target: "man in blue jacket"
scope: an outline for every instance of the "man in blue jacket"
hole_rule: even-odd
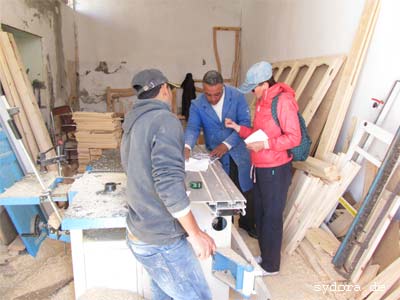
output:
[[[222,75],[218,72],[213,70],[207,72],[203,78],[203,87],[204,93],[191,103],[189,118],[185,132],[185,159],[189,158],[191,150],[195,145],[201,129],[203,129],[206,147],[211,156],[218,157],[225,171],[240,190],[247,200],[246,216],[240,216],[239,222],[239,226],[247,231],[252,238],[256,236],[253,207],[252,194],[252,182],[250,176],[251,163],[249,153],[244,142],[235,131],[224,126],[225,117],[233,120],[238,124],[250,127],[250,117],[249,108],[245,98],[236,88],[224,85]]]

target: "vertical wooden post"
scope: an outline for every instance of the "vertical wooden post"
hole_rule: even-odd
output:
[[[350,103],[365,56],[367,50],[370,42],[379,13],[381,0],[367,0],[364,8],[356,35],[354,39],[353,44],[344,67],[343,74],[333,101],[331,109],[316,153],[316,157],[323,159],[326,153],[333,152],[335,146],[348,108]]]

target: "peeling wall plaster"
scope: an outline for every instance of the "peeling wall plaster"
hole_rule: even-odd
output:
[[[50,103],[53,107],[55,103],[55,97],[63,99],[68,99],[67,92],[64,85],[67,82],[66,77],[66,72],[65,63],[63,42],[62,35],[62,18],[60,5],[65,5],[58,1],[44,0],[24,0],[27,7],[38,11],[32,15],[39,20],[44,17],[48,23],[50,28],[52,28],[54,33],[55,52],[56,56],[55,62],[57,66],[55,73],[56,73],[56,81],[54,81],[56,84],[54,93],[50,93]],[[47,57],[48,69],[52,70],[50,60],[48,56]]]
[[[47,89],[43,90],[42,101],[51,106],[57,106],[66,104],[71,94],[71,89],[68,78],[68,71],[66,66],[69,61],[74,59],[74,52],[75,46],[68,45],[67,48],[64,44],[66,40],[70,44],[75,44],[74,27],[69,25],[74,23],[74,14],[72,10],[64,4],[56,0],[0,0],[0,23],[22,30],[41,37],[42,43],[43,71],[45,83]],[[49,108],[44,113],[45,120],[48,120]]]
[[[79,94],[80,106],[83,110],[102,112],[106,111],[106,97],[105,90],[107,86],[116,87],[129,87],[129,85],[121,85],[121,82],[126,82],[121,80],[121,78],[131,78],[131,73],[127,67],[125,61],[115,63],[103,61],[98,62],[94,62],[90,66],[86,65],[86,69],[81,70],[79,74],[80,86]]]
[[[118,88],[129,88],[133,74],[144,68],[160,68],[171,81],[181,83],[185,77],[186,73],[191,72],[196,79],[201,79],[206,71],[216,68],[212,43],[212,26],[240,26],[240,0],[119,0],[116,6],[114,0],[77,0],[76,4],[78,29],[80,90],[80,105],[83,110],[106,111],[106,102],[101,100],[107,87]],[[223,75],[229,78],[234,54],[234,33],[226,34],[222,32],[219,36],[219,47],[223,68]],[[180,94],[176,99],[179,104]]]

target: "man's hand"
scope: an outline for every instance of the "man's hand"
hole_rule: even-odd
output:
[[[212,254],[214,254],[216,247],[214,240],[207,234],[200,229],[191,211],[190,211],[185,215],[178,218],[178,219],[182,226],[188,234],[188,240],[191,244],[194,250],[196,255],[201,259],[207,258]]]
[[[269,148],[268,141],[264,142],[263,141],[259,141],[257,142],[253,142],[246,145],[247,149],[248,149],[255,152],[259,152],[261,150],[267,149]],[[266,146],[268,147],[265,147]]]
[[[211,151],[210,156],[211,157],[216,157],[220,158],[226,153],[229,151],[228,147],[223,143],[222,143],[219,145]]]
[[[239,125],[235,122],[229,118],[225,118],[225,127],[234,129],[237,132],[241,131],[240,130],[240,125]]]
[[[185,147],[184,150],[184,152],[185,160],[189,160],[190,156],[190,154],[191,150],[189,148]]]
[[[193,235],[189,235],[188,240],[191,244],[193,248],[195,253],[199,259],[206,259],[216,251],[216,246],[214,240],[206,233],[200,230],[195,234]]]

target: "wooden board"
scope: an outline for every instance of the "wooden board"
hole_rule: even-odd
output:
[[[374,217],[376,219],[381,210],[374,211],[372,217],[371,222],[367,222],[367,224],[365,227],[365,231],[368,232],[373,228],[374,232],[370,242],[367,249],[363,253],[358,262],[351,275],[352,282],[357,282],[371,258],[377,247],[393,218],[400,206],[400,197],[396,196],[394,200],[391,203],[390,207],[386,213],[384,218],[379,222],[378,226],[372,227],[374,223]],[[382,197],[384,199],[389,199],[389,193],[385,193]]]
[[[331,256],[332,257],[334,256],[340,244],[340,242],[334,237],[333,237],[325,231],[319,228],[310,228],[309,230],[308,228],[306,235],[306,239],[312,244],[315,249],[321,249]]]
[[[378,246],[375,251],[372,258],[372,264],[379,264],[383,269],[387,267],[398,257],[400,257],[400,248],[399,221],[393,220],[390,224]]]
[[[38,147],[28,120],[25,112],[20,98],[11,75],[9,68],[1,46],[0,47],[0,80],[4,89],[10,107],[20,107],[20,113],[14,117],[17,126],[22,136],[22,140],[26,149],[31,156],[32,159],[36,159],[39,151]]]
[[[8,34],[4,32],[0,32],[0,44],[4,54],[20,99],[30,125],[35,128],[33,134],[37,143],[38,147],[41,152],[46,152],[53,146],[35,97],[33,93],[32,86],[26,84],[24,72],[25,68],[18,62],[17,58],[20,54],[16,54],[18,50],[13,48]],[[55,156],[55,151],[52,150],[47,153],[48,158]],[[56,166],[49,166],[49,169],[56,168]]]
[[[370,42],[379,13],[381,0],[366,0],[364,8],[356,35],[353,41],[352,47],[349,53],[337,91],[331,107],[331,112],[328,117],[325,128],[322,134],[321,139],[316,154],[316,158],[323,158],[326,153],[333,151],[351,100],[364,59],[366,53]]]
[[[314,155],[316,151],[317,147],[319,143],[321,133],[322,133],[331,108],[334,97],[343,72],[343,64],[337,75],[323,98],[321,103],[319,107],[314,115],[307,128],[308,129],[308,133],[312,141],[310,155]]]
[[[336,181],[340,179],[340,175],[335,165],[329,163],[315,158],[311,156],[309,156],[306,161],[296,161],[292,163],[294,168],[304,171],[312,175],[328,181]]]
[[[367,299],[370,300],[378,300],[383,298],[385,292],[379,291],[375,291],[377,286],[382,287],[384,284],[384,291],[388,291],[397,281],[400,277],[400,257],[398,259],[371,281],[362,292],[360,296],[356,300],[361,300],[370,295]]]

